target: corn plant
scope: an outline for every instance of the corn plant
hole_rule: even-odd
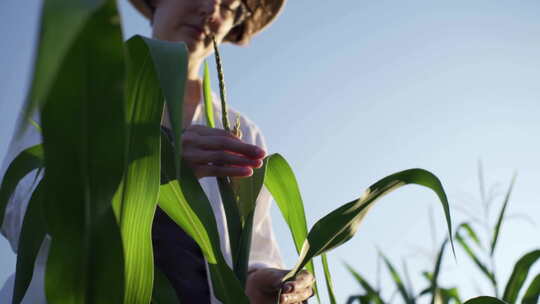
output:
[[[493,298],[499,298],[507,303],[518,303],[518,296],[524,284],[530,269],[536,261],[540,260],[540,248],[527,253],[517,261],[511,274],[506,283],[502,296],[499,291],[499,284],[496,276],[495,267],[496,264],[494,256],[497,247],[499,237],[516,179],[516,175],[514,175],[509,184],[496,219],[493,225],[489,225],[489,213],[487,209],[484,213],[485,215],[484,223],[478,221],[473,219],[462,223],[456,227],[455,238],[462,249],[488,281],[493,289]],[[537,303],[540,295],[540,274],[537,274],[521,299],[521,303],[526,304]],[[489,208],[491,198],[487,197],[485,193],[484,178],[481,164],[479,164],[479,171],[478,176],[479,180],[482,204],[485,209]],[[475,229],[475,224],[487,227],[488,240],[482,241]],[[470,241],[475,244],[477,251],[472,247]],[[481,251],[481,255],[477,252]]]
[[[415,184],[429,188],[436,193],[444,210],[448,231],[452,240],[450,210],[442,184],[436,176],[424,169],[409,169],[385,177],[370,186],[362,196],[338,207],[315,223],[309,231],[298,183],[290,166],[280,154],[269,155],[249,179],[218,179],[226,213],[233,258],[232,269],[226,262],[220,247],[220,237],[210,203],[193,172],[183,164],[181,146],[182,109],[187,65],[187,50],[184,43],[167,42],[136,36],[123,43],[117,9],[113,0],[49,0],[44,2],[34,75],[24,110],[28,118],[33,111],[39,111],[43,143],[26,149],[10,165],[0,185],[0,219],[4,218],[6,205],[20,179],[37,168],[45,173],[31,198],[24,220],[18,252],[13,303],[20,303],[29,284],[39,246],[48,234],[52,239],[46,267],[45,290],[48,303],[177,303],[165,277],[154,269],[150,228],[157,205],[196,241],[207,261],[214,294],[224,303],[250,303],[244,292],[256,198],[263,184],[271,192],[290,230],[300,258],[282,281],[292,280],[305,266],[313,271],[312,260],[321,254],[329,291],[333,295],[328,263],[324,254],[350,240],[373,204],[383,196],[404,185]],[[165,139],[160,132],[161,115],[167,105],[173,133],[172,141]],[[212,110],[207,106],[207,117],[212,117]]]
[[[540,250],[537,249],[527,253],[516,262],[512,273],[508,279],[502,297],[498,292],[498,285],[495,275],[495,267],[494,254],[503,223],[505,219],[511,195],[517,175],[513,176],[505,195],[495,222],[492,226],[477,219],[466,221],[458,225],[454,236],[463,251],[471,260],[493,289],[493,295],[485,295],[466,301],[465,304],[495,304],[500,303],[515,304],[519,303],[526,304],[537,304],[540,296],[540,273],[536,275],[519,300],[519,296],[533,264],[540,259]],[[448,239],[446,239],[438,252],[433,271],[423,271],[422,273],[430,284],[416,295],[403,285],[400,275],[390,261],[380,253],[402,298],[404,303],[414,303],[423,296],[431,296],[431,304],[461,304],[458,287],[444,288],[437,284],[444,252]],[[362,304],[369,303],[383,304],[393,302],[381,299],[380,288],[374,288],[366,279],[350,266],[346,265],[347,269],[363,289],[365,293],[349,296],[348,304],[358,302]],[[481,164],[479,170],[479,178],[482,206],[487,208],[489,199],[484,190],[484,179]],[[476,225],[491,227],[487,232],[490,241],[482,241],[475,229]],[[483,255],[478,254],[469,243],[474,243],[475,247],[479,249]],[[489,221],[488,212],[483,212],[486,216],[485,222]],[[486,259],[491,263],[485,263]]]

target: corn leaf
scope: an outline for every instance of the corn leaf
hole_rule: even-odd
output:
[[[212,94],[210,77],[208,64],[206,60],[204,63],[203,85],[204,105],[206,121],[208,126],[215,129],[215,124],[213,106]]]
[[[17,258],[14,289],[12,300],[12,304],[17,304],[21,302],[31,281],[33,274],[35,261],[46,234],[46,224],[43,216],[42,207],[42,203],[44,191],[43,185],[45,181],[41,180],[32,195],[27,207],[22,226],[17,252]]]
[[[345,263],[345,265],[347,269],[361,286],[366,294],[365,296],[369,298],[369,300],[376,304],[383,304],[384,302],[379,293],[376,289],[371,286],[367,280],[363,278],[360,274],[349,265]]]
[[[173,161],[174,156],[172,147],[167,143],[163,143],[162,152],[168,156],[163,158],[166,169],[162,171],[166,174],[164,184],[160,187],[159,200],[159,205],[166,213],[174,221],[189,235],[197,242],[208,263],[214,292],[217,298],[224,303],[249,303],[238,280],[233,272],[227,265],[220,248],[220,238],[212,207],[198,181],[188,166],[182,166],[180,179],[174,179]]]
[[[514,175],[512,179],[508,190],[505,196],[505,198],[495,227],[490,249],[490,255],[493,256],[496,246],[502,223],[505,213],[508,204],[517,175]]]
[[[322,254],[321,256],[323,268],[325,276],[326,285],[329,298],[331,304],[336,304],[337,302],[335,295],[332,278],[331,275],[328,263],[326,254]]]
[[[361,304],[371,304],[371,298],[367,295],[352,295],[354,296],[350,296],[347,301],[346,304],[352,304],[356,301],[357,301]]]
[[[461,223],[456,229],[456,234],[460,233],[460,232],[463,228],[467,233],[470,239],[471,239],[480,247],[482,247],[482,245],[478,236],[475,231],[469,223],[465,222],[463,223]]]
[[[33,170],[43,167],[44,161],[43,149],[42,145],[35,145],[24,150],[12,161],[8,167],[6,172],[3,177],[0,187],[0,226],[2,226],[6,208],[10,198],[15,190],[20,180]]]
[[[503,300],[510,303],[516,303],[519,292],[526,280],[530,269],[533,264],[540,258],[540,249],[537,249],[530,252],[521,257],[515,265],[511,275],[507,283],[503,296]]]
[[[238,198],[238,208],[240,212],[240,216],[243,218],[247,218],[248,215],[252,214],[255,210],[256,205],[256,201],[264,183],[265,179],[265,175],[267,164],[267,162],[263,162],[263,165],[259,168],[254,168],[252,176],[245,178],[234,178],[233,180],[236,186],[236,194]]]
[[[522,300],[522,304],[537,304],[539,299],[540,293],[540,274],[538,274],[533,280],[527,289],[524,295]]]
[[[155,271],[154,276],[154,284],[152,298],[152,304],[165,304],[180,303],[175,291],[170,282],[167,278],[165,274],[164,274],[156,267],[154,267]]]
[[[122,103],[122,81],[124,77],[122,38],[115,1],[108,1],[88,18],[63,59],[40,114],[43,130],[43,144],[46,166],[44,208],[48,231],[52,237],[46,268],[45,289],[48,303],[122,303],[124,291],[124,261],[121,235],[111,205],[112,198],[121,181],[124,161],[124,111]],[[54,4],[61,6],[67,1],[47,1],[45,11],[46,16]],[[85,5],[94,1],[74,1],[69,7]],[[68,14],[63,16],[54,14],[56,18],[74,18]],[[37,73],[37,77],[52,77],[53,75]]]
[[[445,247],[449,239],[445,239],[438,254],[433,273],[431,280],[431,291],[432,295],[431,304],[435,304],[436,294],[437,296],[437,291],[439,290],[438,285],[438,278],[443,257]]]
[[[493,297],[485,296],[481,296],[479,297],[473,298],[466,301],[464,304],[508,304],[508,303],[499,299]]]
[[[453,304],[460,304],[462,303],[460,297],[459,298],[459,293],[457,288],[452,288],[444,289],[446,288],[442,288],[438,289],[443,299],[443,303],[449,303],[453,300]]]
[[[363,218],[368,211],[371,204],[381,197],[406,184],[418,184],[432,189],[438,196],[443,207],[451,242],[452,242],[451,223],[450,213],[447,198],[441,183],[437,177],[428,171],[421,169],[411,169],[399,172],[386,177],[373,184],[359,199],[352,201],[338,208],[318,221],[310,231],[306,240],[303,245],[300,258],[295,267],[284,279],[288,279],[294,276],[314,257],[343,244],[352,238],[356,232]]]
[[[241,236],[239,241],[236,263],[234,268],[235,272],[243,287],[246,281],[250,255],[254,216],[257,198],[262,188],[264,181],[267,164],[265,161],[262,166],[253,170],[253,175],[246,178],[234,178],[233,181],[237,187],[236,192],[238,199],[238,208],[243,224]]]
[[[254,211],[246,217],[240,240],[239,246],[238,248],[239,252],[238,253],[234,270],[236,276],[239,280],[244,289],[246,285],[248,269],[250,253],[252,237],[254,215]]]
[[[216,177],[226,217],[228,230],[229,240],[231,251],[233,265],[237,265],[242,232],[242,219],[238,205],[237,197],[233,191],[231,184],[231,180],[227,177]]]
[[[301,251],[303,242],[307,236],[307,226],[303,202],[297,182],[293,172],[286,160],[279,154],[273,154],[264,159],[268,164],[266,171],[265,185],[272,195],[276,202],[285,220],[289,227],[297,252]]]
[[[135,36],[126,42],[127,74],[126,105],[126,119],[128,126],[126,141],[126,168],[121,186],[115,196],[114,206],[122,232],[126,267],[126,295],[123,303],[149,303],[152,295],[154,268],[151,235],[152,224],[157,204],[160,176],[160,126],[164,97],[167,87],[162,84],[159,74],[168,71],[162,67],[166,63],[155,60],[152,51],[161,48],[165,49],[170,48],[177,52],[174,57],[182,57],[182,44],[173,45],[169,44],[164,45],[151,39]],[[181,62],[176,72],[172,71],[169,77],[181,81]],[[179,62],[169,58],[170,64]]]
[[[264,184],[271,194],[279,208],[284,219],[288,226],[292,236],[297,252],[301,254],[302,245],[308,235],[307,224],[303,202],[298,184],[294,174],[290,166],[287,162],[281,155],[276,153],[264,158],[267,164]],[[305,266],[316,278],[315,269],[312,261],[308,261]],[[318,299],[319,299],[318,289],[315,283],[314,289]]]
[[[493,286],[497,286],[497,282],[495,277],[493,274],[474,252],[470,246],[468,245],[467,241],[458,231],[455,236],[458,243],[464,250],[469,257],[474,263],[488,279],[489,279]]]
[[[89,19],[95,11],[103,5],[104,0],[49,0],[44,2],[41,15],[41,29],[39,33],[37,53],[35,59],[33,77],[30,91],[25,102],[24,111],[27,118],[31,118],[31,114],[38,106],[43,105],[49,93],[49,91],[54,83],[61,68],[61,64],[81,31],[83,30]],[[20,127],[26,128],[26,123],[18,127],[20,132]]]
[[[176,155],[181,155],[182,151],[181,136],[185,85],[187,77],[187,64],[188,52],[185,43],[171,42],[141,37],[145,43],[151,56],[154,68],[159,81],[159,86],[165,99],[172,128],[174,148]],[[176,157],[175,162],[176,176],[180,177],[180,157]]]
[[[400,294],[404,301],[404,303],[413,304],[415,303],[414,298],[412,295],[410,295],[405,286],[401,277],[395,268],[386,256],[385,257],[382,253],[378,253],[382,256],[384,263],[385,263],[398,290]]]

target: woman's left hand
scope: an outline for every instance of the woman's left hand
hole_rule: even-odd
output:
[[[314,295],[313,286],[315,279],[313,275],[306,270],[302,270],[294,279],[285,283],[281,282],[282,278],[290,271],[287,270],[273,268],[259,268],[249,274],[246,285],[246,293],[252,304],[276,304],[278,293],[281,288],[282,291],[279,304],[288,304],[307,303],[307,299]]]

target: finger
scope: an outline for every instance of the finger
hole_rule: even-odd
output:
[[[222,136],[199,136],[193,143],[198,147],[205,150],[215,150],[228,151],[244,155],[250,158],[255,159],[259,159],[265,156],[266,152],[257,146],[244,143],[240,140]]]
[[[211,162],[215,165],[222,166],[238,166],[260,168],[262,165],[263,161],[259,159],[253,159],[247,158],[237,154],[228,153],[224,151],[211,151],[190,149],[184,152],[183,156],[185,160],[192,163],[199,164],[207,164]]]
[[[308,271],[306,270],[302,270],[295,278],[293,281],[287,282],[293,285],[293,291],[306,289],[307,288],[314,284],[315,279],[313,275]]]
[[[193,132],[201,136],[224,136],[233,138],[237,138],[234,134],[222,129],[208,127],[203,125],[192,125],[185,129],[185,132]]]
[[[197,172],[196,175],[200,177],[214,176],[221,177],[231,176],[234,177],[247,177],[253,175],[253,170],[248,167],[231,167],[211,165],[200,165],[193,169]]]
[[[291,293],[283,294],[283,292],[280,296],[280,304],[288,304],[301,303],[304,301],[308,300],[313,294],[313,290],[312,288],[308,288],[303,290]]]

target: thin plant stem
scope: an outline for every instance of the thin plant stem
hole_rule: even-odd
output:
[[[222,64],[218,48],[217,43],[214,36],[212,36],[213,45],[215,54],[215,58],[218,74],[221,101],[222,113],[222,118],[223,126],[226,131],[230,132],[230,125],[228,117],[228,112],[226,98],[226,89],[224,81],[224,76]]]

